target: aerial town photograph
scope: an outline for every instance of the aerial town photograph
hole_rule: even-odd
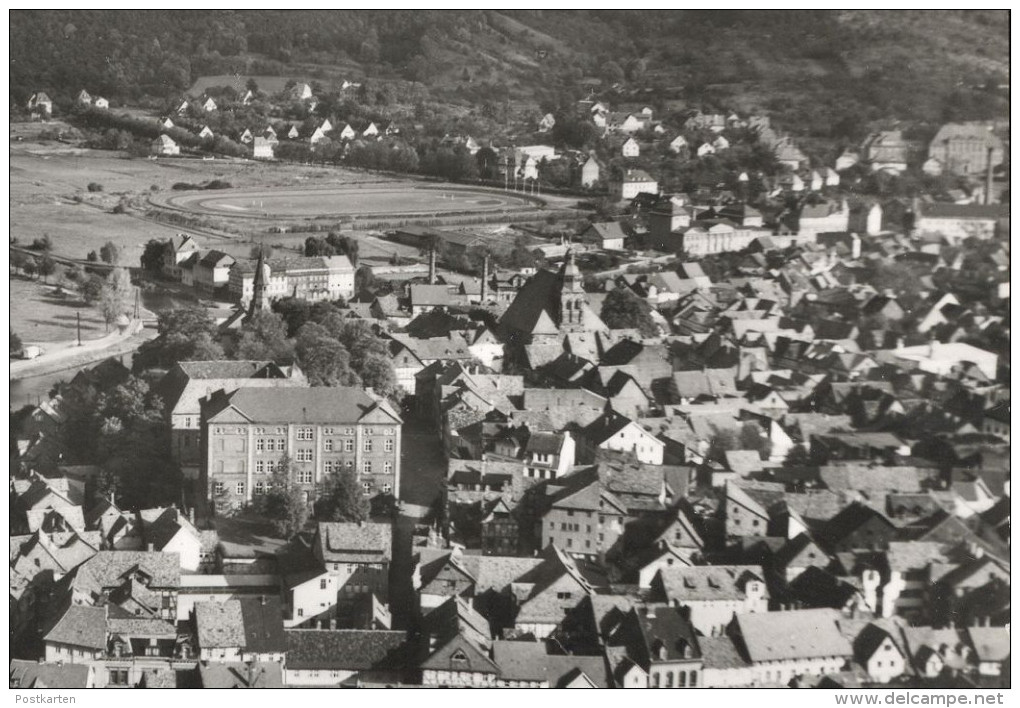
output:
[[[963,705],[999,704],[1010,685],[1010,10],[283,10],[9,10],[9,684],[12,702],[49,702],[83,688],[814,688],[915,700],[949,688]]]

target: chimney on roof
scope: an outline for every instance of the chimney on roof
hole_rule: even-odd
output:
[[[433,286],[436,282],[436,250],[434,246],[430,246],[429,251],[428,283]]]
[[[994,148],[990,146],[987,150],[986,179],[986,184],[984,198],[984,205],[991,205],[991,200],[993,188],[993,164]]]
[[[150,543],[147,544],[147,551],[150,552],[154,552],[154,544],[150,542]]]

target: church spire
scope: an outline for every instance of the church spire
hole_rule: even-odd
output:
[[[260,244],[253,282],[253,291],[246,319],[252,318],[256,313],[269,309],[269,302],[267,290],[268,286],[267,282],[269,269],[265,262],[264,248]]]

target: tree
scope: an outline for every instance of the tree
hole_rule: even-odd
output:
[[[650,315],[651,309],[648,303],[640,298],[628,289],[622,288],[616,288],[608,293],[603,303],[601,318],[609,328],[616,329],[637,328],[643,337],[653,337],[658,335],[659,329]]]
[[[278,462],[274,473],[270,478],[268,488],[265,494],[256,496],[253,503],[256,513],[271,522],[276,533],[282,537],[288,538],[300,532],[304,527],[308,519],[308,510],[302,491],[292,481],[292,462],[289,456],[285,455]]]
[[[236,347],[235,358],[251,360],[271,360],[278,363],[288,363],[293,359],[294,353],[293,343],[287,338],[287,326],[282,316],[273,311],[259,311],[244,326]]]
[[[316,521],[359,523],[368,520],[370,512],[370,502],[364,494],[353,471],[343,470],[341,472],[332,474],[325,481],[317,496],[314,510]]]
[[[305,240],[304,247],[304,256],[324,256],[326,257],[336,255],[336,251],[333,245],[329,244],[323,237],[314,237],[310,236]]]
[[[391,357],[372,354],[365,358],[357,372],[361,379],[364,386],[373,388],[380,395],[392,398],[396,397],[399,391],[395,372]]]
[[[151,273],[161,273],[164,257],[169,246],[168,242],[157,239],[150,239],[145,246],[140,260],[142,269]]]
[[[624,72],[622,68],[617,62],[610,60],[601,67],[601,71],[604,78],[611,84],[621,82],[624,78]]]
[[[38,269],[45,282],[47,282],[48,277],[54,273],[56,269],[56,262],[47,254],[42,257],[39,262]]]
[[[19,251],[10,251],[10,263],[16,274],[25,268],[24,267],[29,257]]]
[[[88,253],[86,258],[88,262],[97,262],[99,259],[97,254],[95,250],[93,250]]]
[[[253,95],[258,93],[259,89],[257,82],[254,78],[249,78],[246,83],[246,89],[252,93]]]
[[[355,290],[357,294],[366,291],[371,292],[375,283],[375,278],[372,269],[367,266],[363,266],[355,271]]]
[[[168,310],[160,313],[157,322],[158,337],[142,344],[133,360],[136,371],[148,368],[168,368],[181,361],[195,359],[197,347],[202,346],[204,351],[209,352],[213,342],[218,345],[219,333],[217,327],[205,308],[195,306]]]
[[[326,243],[333,247],[336,253],[342,254],[347,256],[353,266],[356,267],[359,259],[359,241],[353,237],[341,236],[335,232],[330,232],[326,238]]]
[[[359,377],[350,369],[350,355],[344,346],[336,339],[331,336],[326,328],[314,322],[309,322],[302,326],[296,336],[295,345],[298,362],[312,385],[325,386],[357,386],[361,384]]]
[[[31,278],[34,276],[38,269],[37,261],[33,258],[27,258],[22,267],[22,269],[26,275],[27,275]]]
[[[22,350],[23,344],[21,338],[14,332],[13,328],[10,328],[9,333],[9,351],[12,356],[18,353]]]
[[[259,244],[257,245],[253,245],[250,250],[249,255],[252,260],[256,260],[259,256],[261,252],[267,260],[273,256],[273,250],[271,246],[267,246],[263,244]]]
[[[738,439],[741,449],[757,451],[762,459],[768,459],[771,452],[771,442],[766,434],[758,422],[752,420],[744,423],[740,430]]]
[[[105,284],[105,278],[96,274],[90,274],[79,284],[79,293],[83,301],[88,305],[92,305],[99,301],[102,296],[103,288]]]

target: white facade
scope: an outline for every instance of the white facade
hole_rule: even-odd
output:
[[[650,434],[634,421],[630,423],[598,446],[603,449],[629,452],[633,452],[639,461],[647,464],[662,465],[663,461],[665,444]]]

